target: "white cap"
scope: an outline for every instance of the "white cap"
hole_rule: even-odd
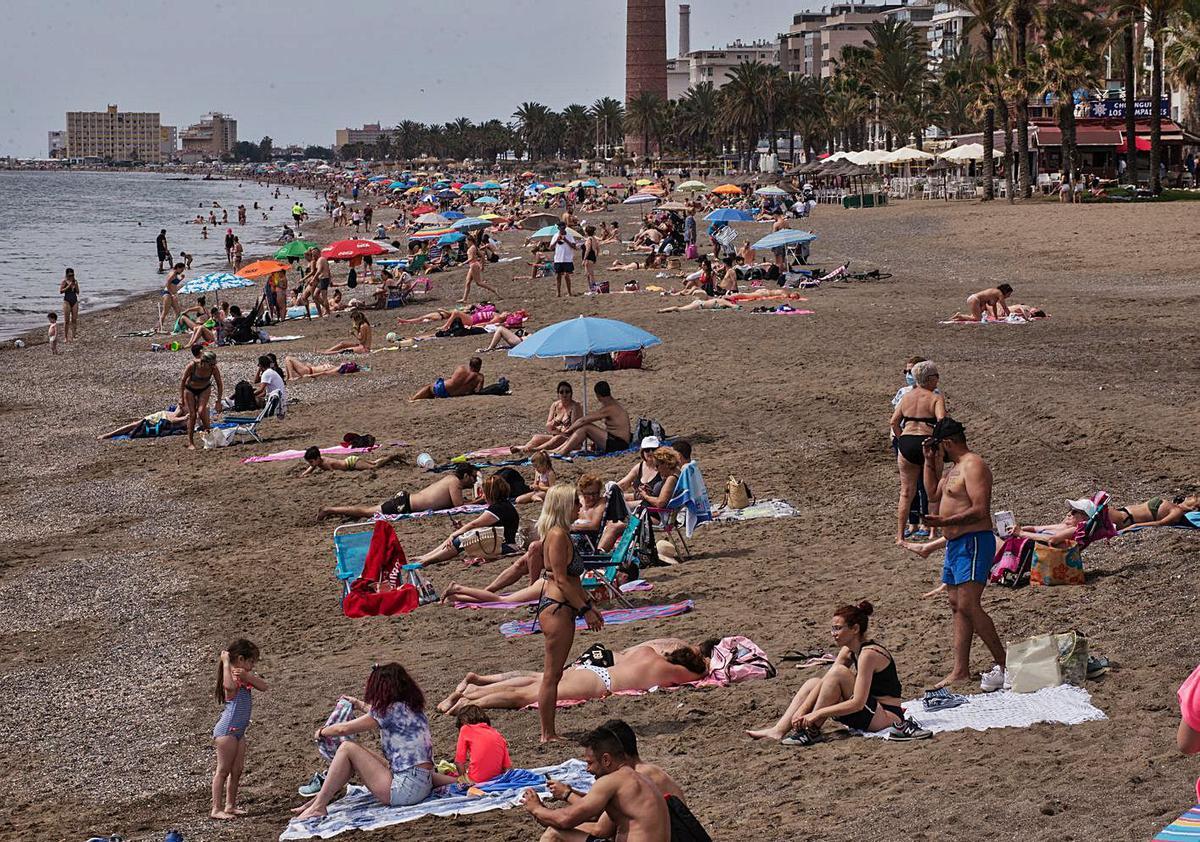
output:
[[[657,436],[648,436],[643,438],[640,444],[640,450],[651,450],[661,448],[661,443]]]
[[[1085,497],[1075,500],[1066,500],[1068,506],[1073,510],[1079,511],[1087,515],[1088,519],[1094,517],[1097,511],[1097,505],[1090,499]]]

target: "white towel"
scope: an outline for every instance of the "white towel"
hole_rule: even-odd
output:
[[[1028,727],[1036,723],[1047,722],[1071,725],[1107,719],[1105,713],[1091,704],[1090,695],[1085,689],[1065,684],[1029,693],[1005,691],[966,696],[970,700],[961,706],[939,711],[926,711],[920,699],[905,702],[903,706],[907,714],[924,728],[937,733],[966,729],[983,730],[1008,727]],[[886,731],[865,734],[865,736],[884,738]]]

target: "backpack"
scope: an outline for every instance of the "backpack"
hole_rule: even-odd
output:
[[[659,441],[665,444],[668,438],[664,428],[660,423],[654,420],[639,417],[636,424],[635,429],[634,442],[639,442],[643,439],[650,436],[657,437]]]
[[[612,358],[614,370],[629,369],[641,369],[643,366],[643,353],[641,349],[615,352]]]
[[[233,395],[233,410],[240,412],[247,412],[258,410],[255,392],[252,384],[245,380],[241,380],[236,384]]]
[[[670,821],[670,842],[712,842],[711,838],[687,806],[675,796],[669,794],[666,799]]]
[[[1012,536],[1005,540],[998,551],[989,576],[989,582],[1013,588],[1017,588],[1029,583],[1035,545],[1031,539]]]
[[[777,670],[764,653],[754,642],[741,635],[722,638],[713,650],[710,659],[710,678],[723,684],[732,684],[751,679],[772,678],[777,674]]]
[[[510,394],[510,388],[509,381],[504,377],[500,377],[497,382],[479,390],[478,394],[482,395],[497,396],[504,396]]]

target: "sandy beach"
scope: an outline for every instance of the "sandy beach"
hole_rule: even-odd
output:
[[[436,700],[470,670],[540,668],[541,637],[503,638],[498,623],[528,614],[428,606],[401,617],[349,620],[340,613],[329,523],[314,519],[322,504],[371,503],[428,481],[412,462],[424,450],[440,461],[473,449],[517,442],[540,430],[562,372],[557,364],[484,354],[486,381],[508,377],[513,395],[408,403],[407,396],[473,355],[482,338],[440,339],[363,359],[371,373],[288,385],[298,404],[264,430],[266,443],[190,454],[181,438],[99,444],[96,435],[175,401],[184,353],[150,353],[150,339],[118,336],[155,325],[156,294],[81,319],[82,338],[51,358],[41,330],[29,348],[0,350],[0,456],[8,477],[0,491],[0,630],[6,734],[0,752],[10,785],[0,813],[0,838],[41,842],[117,832],[129,840],[159,840],[170,827],[192,840],[273,840],[284,829],[299,786],[321,765],[311,737],[339,693],[359,694],[372,663],[399,659]],[[662,337],[643,369],[605,375],[631,415],[657,418],[672,436],[689,437],[714,497],[730,472],[747,479],[757,497],[791,501],[799,517],[703,526],[691,542],[696,557],[680,566],[648,569],[653,603],[696,600],[694,613],[577,634],[575,648],[600,639],[614,648],[661,636],[748,635],[771,655],[830,646],[828,624],[834,606],[866,598],[876,605],[871,635],[891,648],[910,699],[950,668],[950,613],[943,598],[920,598],[938,579],[942,558],[918,559],[891,544],[898,483],[886,425],[907,357],[918,353],[938,362],[949,408],[995,473],[994,507],[1038,523],[1060,519],[1064,500],[1105,489],[1121,504],[1194,490],[1197,481],[1196,214],[1190,204],[1092,205],[910,202],[862,213],[821,206],[810,221],[815,264],[890,271],[892,279],[824,286],[808,294],[809,317],[728,312],[656,313],[667,301],[652,292],[554,299],[552,278],[529,281],[520,231],[499,235],[511,262],[486,267],[506,307],[530,309],[534,329],[580,313],[623,319]],[[742,731],[773,722],[809,673],[783,663],[777,678],[724,688],[615,697],[559,711],[559,731],[572,739],[614,715],[634,725],[645,757],[671,772],[714,839],[929,840],[955,839],[1144,840],[1190,805],[1200,764],[1176,751],[1176,688],[1195,666],[1197,535],[1158,529],[1088,548],[1086,587],[987,589],[983,600],[1005,641],[1078,628],[1119,668],[1087,686],[1108,721],[954,733],[907,745],[848,737],[801,750],[747,739]],[[241,798],[249,816],[222,824],[208,820],[215,655],[231,637],[255,640],[271,691],[257,695]],[[406,445],[407,463],[365,473],[326,473],[300,480],[301,462],[241,465],[244,456],[339,442],[347,430]],[[456,819],[430,819],[342,839],[531,840],[541,831],[521,809]],[[1052,318],[1023,326],[938,325],[977,290],[1008,281],[1018,302],[1044,307]],[[534,712],[494,711],[517,766],[545,766],[578,754],[571,742],[539,749]],[[303,357],[350,335],[346,314],[272,329],[304,338],[268,349]],[[397,531],[410,557],[430,549],[449,532],[444,518],[399,524]],[[431,568],[433,582],[486,585],[500,564],[466,567],[460,559]],[[217,349],[227,386],[253,376],[259,346]],[[462,268],[435,275],[430,310],[461,295]],[[454,754],[454,721],[431,712],[435,757]],[[422,313],[422,306],[369,314],[380,348],[400,317]],[[633,463],[626,459],[588,465],[615,480]],[[653,272],[611,273],[614,290],[630,277],[654,284]],[[632,229],[638,209],[618,207],[611,217]],[[977,642],[971,668],[985,671],[992,662]],[[302,231],[322,243],[330,239],[322,221]],[[572,481],[584,468],[568,464],[558,475]],[[227,296],[249,304],[253,290]]]

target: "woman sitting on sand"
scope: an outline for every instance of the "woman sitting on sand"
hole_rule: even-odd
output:
[[[356,719],[316,729],[315,740],[349,736],[370,731],[379,731],[382,755],[351,740],[344,740],[338,747],[321,788],[315,798],[293,811],[302,820],[325,816],[329,804],[342,793],[343,787],[356,775],[380,803],[389,806],[410,806],[426,799],[434,788],[455,783],[457,778],[435,773],[432,758],[432,740],[426,715],[424,693],[401,664],[393,662],[373,667],[367,682],[362,702],[352,698],[355,708],[363,712]]]
[[[344,352],[357,353],[369,353],[372,345],[372,328],[365,314],[359,310],[355,310],[351,315],[351,329],[355,339],[340,342],[320,353],[330,355]]]
[[[653,687],[665,688],[698,681],[709,674],[709,657],[720,639],[711,639],[697,646],[674,640],[664,641],[670,644],[682,644],[663,652],[660,641],[651,641],[615,653],[604,647],[592,647],[565,670],[559,683],[557,696],[558,700],[593,700],[627,690],[647,690]],[[537,702],[542,672],[511,672],[491,675],[468,673],[453,693],[438,705],[438,711],[453,715],[468,703],[486,709],[519,709]]]
[[[570,383],[564,380],[559,382],[556,388],[557,399],[551,404],[545,424],[546,434],[536,434],[525,444],[511,447],[512,453],[520,453],[535,450],[548,450],[558,447],[566,441],[565,431],[583,416],[583,406],[573,399],[573,389]]]
[[[317,365],[305,363],[287,355],[284,362],[288,380],[295,379],[314,378],[326,376],[360,373],[364,371],[357,363],[351,362],[339,364],[323,364]]]
[[[809,679],[796,694],[781,718],[774,726],[745,732],[753,738],[780,740],[784,745],[809,746],[821,740],[821,725],[831,717],[851,729],[873,732],[889,729],[889,740],[923,739],[933,735],[905,717],[902,706],[902,690],[894,659],[888,650],[866,635],[873,608],[870,602],[864,601],[855,606],[845,605],[835,610],[831,624],[832,639],[841,649],[824,676]]]
[[[1141,504],[1132,504],[1120,507],[1110,507],[1114,526],[1119,530],[1125,530],[1133,526],[1167,526],[1182,523],[1188,513],[1200,510],[1200,495],[1193,494],[1188,496],[1178,496],[1171,500],[1156,496]]]
[[[499,475],[491,475],[483,481],[482,489],[487,508],[472,520],[455,530],[439,546],[414,560],[423,564],[429,564],[454,558],[461,553],[461,538],[469,531],[491,527],[499,527],[503,530],[501,554],[517,553],[516,545],[519,522],[519,514],[509,499],[510,485]]]

